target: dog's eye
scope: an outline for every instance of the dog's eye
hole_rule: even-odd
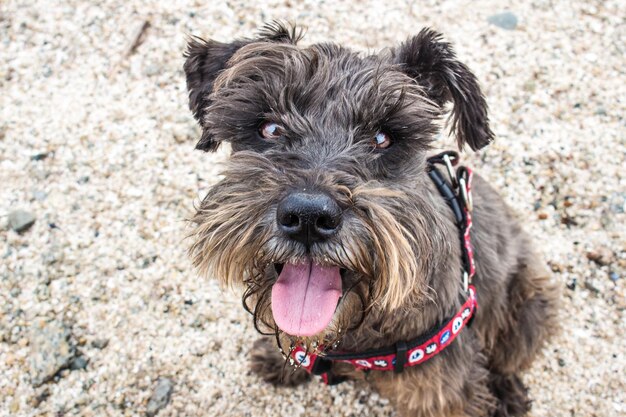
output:
[[[374,138],[372,142],[375,148],[378,149],[383,149],[388,148],[391,144],[391,139],[390,135],[385,132],[380,131],[382,132],[377,133]]]
[[[270,140],[276,140],[284,136],[285,132],[284,128],[278,124],[273,122],[265,122],[260,126],[259,131],[260,136],[265,139]]]

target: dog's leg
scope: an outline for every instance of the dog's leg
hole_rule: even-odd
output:
[[[490,362],[491,368],[502,374],[513,374],[528,368],[541,348],[550,337],[558,331],[557,311],[559,296],[558,288],[550,279],[549,274],[539,259],[533,253],[526,253],[519,261],[519,268],[510,281],[509,290],[509,302],[507,313],[506,326],[501,330],[490,356]]]
[[[278,350],[275,340],[269,337],[264,337],[255,341],[251,353],[251,370],[265,381],[274,385],[289,386],[297,386],[309,380],[310,376],[304,369],[295,369],[287,363]]]
[[[506,325],[500,332],[490,353],[490,368],[492,372],[490,379],[490,387],[494,395],[500,400],[495,416],[500,417],[522,416],[531,408],[527,395],[527,390],[517,373],[528,368],[545,343],[558,329],[557,311],[559,295],[558,287],[549,279],[549,274],[538,257],[528,250],[528,244],[523,244],[518,269],[511,279],[509,287],[509,307],[507,311]]]
[[[517,375],[505,375],[493,373],[490,376],[490,380],[489,384],[491,392],[498,398],[498,403],[495,411],[493,417],[503,417],[524,416],[530,409],[531,403],[528,397],[528,389]]]

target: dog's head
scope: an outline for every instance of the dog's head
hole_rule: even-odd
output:
[[[185,67],[191,109],[203,130],[197,149],[214,150],[224,141],[231,143],[232,153],[222,180],[209,191],[194,217],[192,256],[197,268],[230,284],[245,284],[244,302],[254,314],[256,325],[299,338],[332,339],[355,324],[374,306],[389,310],[401,306],[407,296],[426,296],[428,274],[436,267],[434,253],[445,252],[449,242],[431,227],[444,221],[427,189],[426,154],[442,126],[441,118],[446,112],[446,104],[451,103],[451,126],[460,147],[482,148],[492,140],[487,117],[487,107],[475,77],[437,33],[426,29],[399,46],[368,57],[333,44],[318,44],[307,47],[296,46],[301,33],[277,23],[265,27],[257,38],[224,43],[193,38],[188,44]]]

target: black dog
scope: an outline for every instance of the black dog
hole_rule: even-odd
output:
[[[193,38],[187,47],[185,68],[191,108],[203,131],[196,148],[210,152],[227,140],[233,151],[223,179],[210,190],[194,217],[192,259],[201,272],[245,288],[244,300],[258,330],[274,335],[278,346],[269,338],[262,339],[254,349],[253,369],[269,382],[293,385],[308,379],[306,370],[323,375],[327,380],[364,379],[395,402],[401,416],[511,416],[525,414],[529,403],[518,373],[527,369],[556,325],[557,292],[529,240],[497,193],[477,175],[473,182],[473,212],[470,196],[471,171],[465,169],[454,175],[455,153],[428,160],[428,154],[451,102],[451,126],[461,149],[465,144],[477,151],[494,139],[488,123],[487,106],[476,79],[437,32],[427,29],[395,48],[367,57],[331,43],[297,47],[298,30],[272,23],[256,38],[224,43]],[[448,179],[436,166],[447,167],[453,178]],[[282,372],[288,359],[299,367]],[[470,218],[474,221],[469,245]]]

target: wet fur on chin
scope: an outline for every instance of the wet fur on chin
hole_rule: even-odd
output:
[[[332,43],[298,47],[301,31],[275,22],[265,27],[257,37],[228,43],[192,38],[187,46],[185,67],[191,109],[203,131],[196,148],[210,152],[229,141],[233,151],[220,179],[201,202],[192,221],[190,256],[202,275],[217,277],[224,285],[242,287],[245,308],[252,313],[256,329],[271,336],[256,343],[251,368],[270,383],[293,385],[309,380],[302,369],[290,369],[276,344],[286,353],[294,342],[340,344],[339,349],[355,352],[382,347],[420,335],[455,312],[462,302],[459,234],[450,210],[426,174],[426,158],[451,103],[450,127],[460,146],[478,150],[492,141],[487,106],[476,79],[467,66],[458,61],[450,45],[436,32],[426,29],[400,45],[373,55],[362,55]],[[388,372],[360,372],[345,364],[333,364],[332,375],[365,381],[394,401],[401,416],[522,416],[528,408],[527,392],[517,375],[528,367],[556,328],[558,291],[508,207],[486,181],[475,176],[472,239],[477,267],[476,281],[479,309],[471,328],[463,331],[454,343],[430,361],[399,374]],[[307,338],[292,337],[281,332],[274,323],[271,308],[271,289],[278,276],[274,265],[306,258],[322,265],[337,266],[347,271],[343,278],[343,295],[331,324],[322,334]],[[332,238],[306,247],[277,231],[276,207],[286,194],[301,189],[321,191],[336,201],[343,211],[343,225]],[[268,120],[283,126],[286,135],[276,142],[259,137],[259,125]],[[393,146],[381,151],[373,149],[372,138],[382,130],[394,139]]]

